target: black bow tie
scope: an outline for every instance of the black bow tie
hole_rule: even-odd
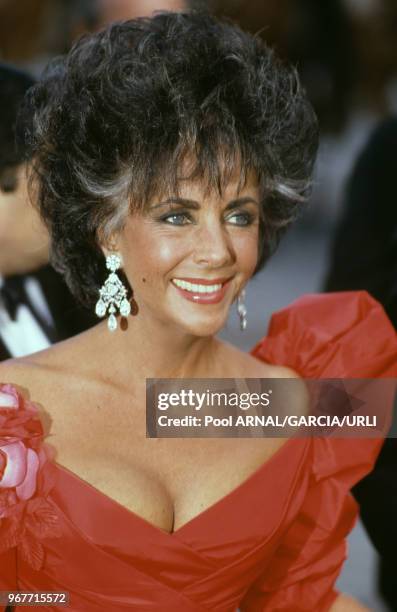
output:
[[[27,298],[24,286],[23,281],[19,276],[5,278],[3,284],[0,288],[0,298],[12,321],[15,321],[18,305],[25,303],[27,303]]]

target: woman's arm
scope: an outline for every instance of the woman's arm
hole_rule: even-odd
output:
[[[330,609],[329,612],[371,612],[371,610],[360,603],[351,597],[347,595],[341,593],[335,600]]]

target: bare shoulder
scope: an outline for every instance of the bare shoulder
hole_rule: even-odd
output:
[[[22,358],[9,359],[0,363],[0,384],[11,384],[16,387],[18,391],[22,393],[26,397],[31,399],[30,397],[32,389],[36,380],[40,380],[44,382],[46,377],[38,364],[36,364],[34,359],[24,357]]]
[[[0,363],[0,384],[13,384],[23,396],[33,401],[42,402],[50,405],[55,396],[59,398],[62,390],[69,389],[76,384],[78,378],[83,371],[75,365],[82,362],[86,343],[82,333],[78,336],[61,342],[48,348],[26,356],[7,360]]]
[[[267,363],[249,354],[226,342],[221,342],[221,349],[224,353],[225,359],[228,364],[228,369],[233,373],[229,376],[236,376],[256,378],[300,378],[299,374],[294,370],[285,366]]]
[[[238,349],[232,345],[226,343],[222,343],[221,351],[224,350],[224,358],[226,363],[228,363],[226,376],[240,378],[283,379],[290,379],[292,382],[280,383],[273,382],[277,389],[277,394],[284,405],[288,407],[288,410],[291,414],[298,415],[308,414],[310,405],[310,397],[304,380],[296,371],[288,367],[266,363]]]

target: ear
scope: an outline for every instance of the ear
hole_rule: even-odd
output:
[[[105,258],[109,255],[115,252],[119,252],[120,241],[118,234],[114,233],[109,236],[105,236],[102,234],[98,234],[98,242]]]

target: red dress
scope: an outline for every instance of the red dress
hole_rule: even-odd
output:
[[[68,591],[70,595],[68,610],[86,612],[130,610],[172,612],[236,611],[303,612],[321,612],[329,609],[337,595],[334,585],[346,556],[345,537],[353,527],[357,516],[357,505],[349,492],[352,486],[371,470],[383,439],[290,438],[275,454],[233,491],[171,534],[156,527],[55,463],[42,439],[42,426],[33,405],[17,395],[12,385],[0,386],[4,407],[0,412],[0,590],[41,591]],[[395,332],[379,305],[364,292],[306,296],[272,317],[268,335],[251,351],[254,356],[267,362],[290,366],[304,377],[397,377],[397,341]],[[6,471],[5,450],[9,443],[8,454],[14,449],[14,475]],[[59,606],[48,604],[43,610],[62,610]],[[26,606],[18,606],[16,610],[31,610]]]

